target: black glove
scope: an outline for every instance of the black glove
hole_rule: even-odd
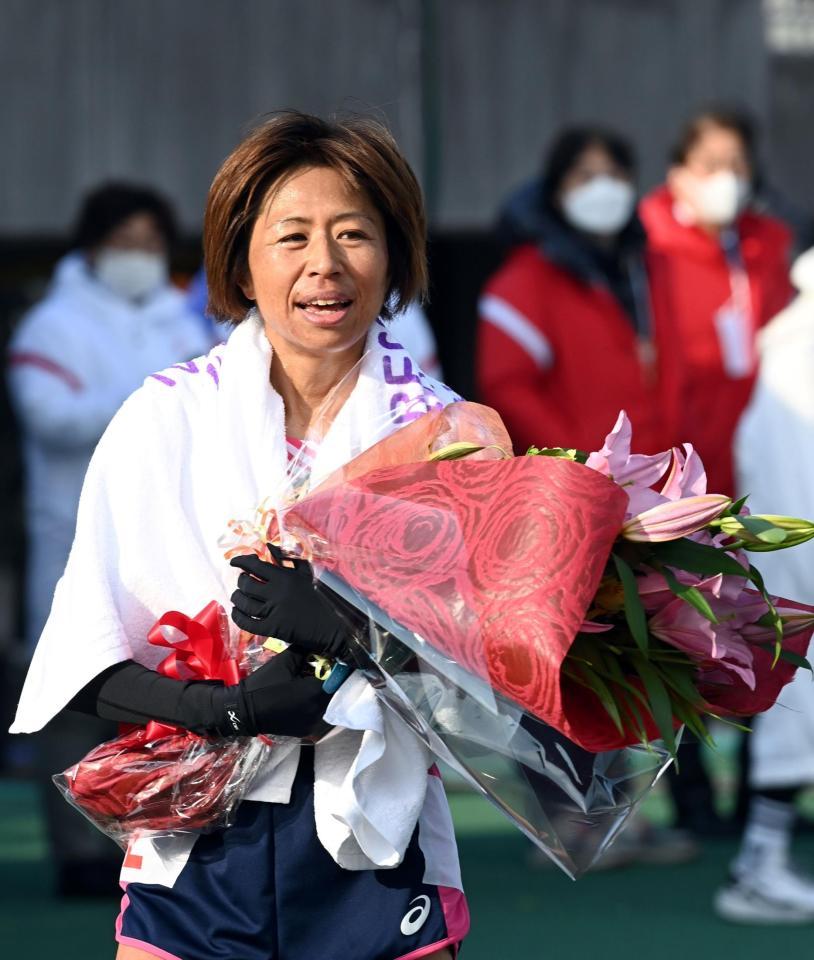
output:
[[[279,548],[270,544],[269,548],[278,565],[263,561],[254,554],[236,557],[230,561],[232,565],[244,571],[238,579],[238,588],[231,597],[233,605],[231,617],[240,628],[256,635],[274,637],[297,646],[306,651],[333,659],[341,656],[345,651],[351,632],[349,626],[335,611],[328,600],[316,589],[311,566],[307,561],[286,557]],[[282,566],[283,560],[292,563],[291,567]]]
[[[212,704],[217,718],[217,732],[225,736],[255,735],[259,733],[283,736],[306,737],[325,729],[322,717],[331,698],[324,690],[322,681],[316,678],[307,663],[307,654],[292,647],[276,655],[236,685],[215,688]]]
[[[307,655],[293,647],[275,656],[237,684],[226,686],[218,681],[182,681],[169,678],[132,661],[126,661],[108,669],[89,682],[68,704],[68,708],[115,721],[141,724],[155,720],[182,727],[203,736],[248,736],[260,733],[283,736],[306,737],[323,732],[328,728],[321,720],[330,698],[306,663]]]

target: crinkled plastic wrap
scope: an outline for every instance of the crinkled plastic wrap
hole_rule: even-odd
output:
[[[617,834],[636,805],[669,766],[670,756],[659,743],[626,745],[597,701],[568,686],[560,668],[595,593],[624,516],[626,495],[608,479],[575,463],[543,458],[505,459],[512,446],[498,417],[489,409],[462,402],[422,416],[372,447],[280,513],[277,533],[285,549],[312,560],[319,586],[355,627],[354,661],[375,687],[378,695],[436,754],[507,816],[573,879],[591,866]],[[483,447],[465,460],[426,462],[441,449],[457,443]]]
[[[67,801],[123,848],[135,837],[165,835],[186,832],[206,832],[230,825],[237,807],[272,748],[264,738],[206,739],[171,726],[154,722],[131,730],[96,747],[82,759],[52,779]],[[223,608],[212,602],[193,619],[176,612],[165,614],[149,632],[150,643],[171,650],[157,670],[176,679],[217,679],[233,683],[256,666],[257,650],[253,646],[238,652],[233,649]]]
[[[259,739],[213,740],[192,737],[181,732],[153,738],[143,726],[97,747],[66,771],[53,777],[54,782],[68,802],[124,849],[133,838],[144,836],[161,836],[184,832],[203,833],[230,825],[234,813],[270,747]]]
[[[384,610],[327,569],[318,567],[318,587],[356,627],[352,661],[374,686],[381,701],[411,727],[439,759],[451,766],[466,782],[501,811],[574,880],[594,864],[621,829],[629,815],[669,766],[670,756],[659,742],[596,753],[587,751],[496,689],[471,668],[446,655],[420,634],[401,625]]]

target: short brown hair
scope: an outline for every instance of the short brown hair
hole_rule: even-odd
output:
[[[711,128],[717,128],[728,130],[738,136],[741,141],[747,158],[754,165],[757,134],[754,120],[748,113],[735,107],[714,105],[703,110],[688,120],[680,132],[678,140],[671,149],[670,158],[672,165],[681,166],[686,163],[687,156],[705,133]]]
[[[251,233],[270,189],[282,178],[306,167],[331,167],[339,172],[350,182],[366,191],[385,222],[389,264],[388,293],[381,314],[386,317],[405,308],[414,299],[425,296],[427,285],[426,244],[426,221],[420,185],[389,131],[378,121],[359,117],[330,121],[296,111],[283,111],[256,128],[230,154],[214,178],[208,197],[204,225],[204,258],[209,294],[209,312],[219,319],[239,324],[252,304],[239,285],[248,277],[248,252]]]

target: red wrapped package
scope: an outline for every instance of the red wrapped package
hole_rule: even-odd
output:
[[[123,847],[134,834],[156,834],[186,830],[203,831],[228,824],[231,815],[269,746],[258,740],[208,740],[168,725],[150,722],[146,727],[137,727],[101,745],[53,780],[69,802]],[[177,679],[218,679],[230,684],[239,681],[238,662],[228,653],[228,629],[223,608],[213,601],[193,619],[175,611],[165,614],[150,631],[149,642],[173,650],[157,668],[159,672]]]

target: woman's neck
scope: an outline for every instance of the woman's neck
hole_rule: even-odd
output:
[[[352,351],[335,355],[322,356],[304,355],[282,349],[274,349],[270,373],[270,383],[284,402],[287,435],[301,439],[306,438],[312,428],[318,427],[318,432],[324,435],[341,407],[355,386],[358,372],[354,370],[363,353],[364,345],[364,340]]]

